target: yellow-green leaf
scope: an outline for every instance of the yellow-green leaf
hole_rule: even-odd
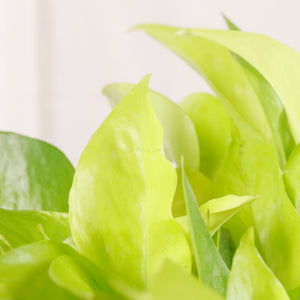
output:
[[[275,148],[261,140],[242,140],[237,136],[235,136],[229,153],[216,181],[216,194],[220,196],[232,193],[237,195],[246,194],[256,194],[260,197],[249,206],[237,213],[229,222],[232,235],[236,243],[249,226],[255,226],[259,241],[258,248],[265,261],[275,274],[288,290],[299,286],[300,282],[300,217],[290,201],[289,200],[285,190]]]
[[[180,105],[192,120],[195,126],[201,151],[200,154],[200,170],[207,176],[212,179],[214,178],[224,159],[228,151],[229,146],[231,142],[231,132],[233,129],[233,123],[228,113],[217,98],[205,93],[195,93],[185,98],[180,104]]]
[[[186,167],[198,170],[200,158],[198,140],[194,125],[188,116],[179,106],[164,96],[149,89],[149,95],[157,117],[159,120],[163,128],[163,140],[165,153],[168,159],[175,162],[180,167],[180,158],[183,154],[186,162]],[[119,83],[114,83],[106,86],[103,90],[103,92],[109,99],[111,106],[114,107],[134,88],[135,84]]]
[[[188,245],[180,227],[171,214],[172,202],[176,187],[176,173],[174,169],[162,153],[162,128],[157,119],[148,94],[148,85],[149,77],[146,77],[120,102],[96,132],[81,155],[70,194],[70,222],[73,238],[79,249],[97,265],[105,270],[115,271],[134,285],[141,287],[146,286],[149,279],[165,259],[169,258],[185,268],[190,270],[191,258]]]
[[[186,175],[191,185],[196,198],[197,202],[199,206],[204,203],[213,198],[213,183],[206,177],[200,172],[196,170],[185,168]],[[184,198],[182,183],[181,168],[176,168],[177,178],[177,185],[176,190],[173,201],[172,209],[172,213],[174,217],[178,217],[186,215],[185,201]]]
[[[42,240],[52,240],[58,242],[62,242],[71,236],[68,214],[64,213],[40,211],[30,211],[8,210],[0,209],[0,255],[12,249],[20,246],[24,244],[27,244]]]
[[[149,287],[150,297],[146,299],[161,300],[171,299],[174,300],[181,300],[185,299],[194,300],[202,300],[206,299],[213,300],[220,300],[224,299],[223,297],[207,286],[192,275],[188,273],[177,265],[169,261],[166,261],[157,275],[151,283]]]
[[[269,142],[274,143],[273,137],[259,100],[250,83],[242,67],[232,56],[230,51],[223,46],[207,38],[204,34],[197,33],[192,29],[179,28],[161,25],[146,24],[136,27],[136,29],[141,29],[173,51],[204,77],[204,78],[214,91],[226,109],[241,132],[246,137],[253,136],[259,136],[258,131]],[[205,33],[209,30],[203,30]]]
[[[278,300],[290,300],[284,288],[280,282],[265,263],[261,257],[255,246],[254,239],[254,229],[250,227],[241,240],[238,248],[235,253],[228,283],[227,295],[226,300],[263,300],[267,299]]]
[[[200,211],[205,223],[208,227],[211,235],[212,235],[225,223],[236,213],[241,209],[257,198],[253,196],[244,196],[228,195],[220,198],[213,199],[200,206]],[[189,232],[189,228],[187,219],[186,215],[181,217],[177,217],[176,220],[182,227],[184,231],[188,236]]]
[[[299,143],[290,156],[287,162],[285,169],[283,173],[283,177],[287,193],[288,193],[290,199],[297,210],[300,214],[300,145]]]

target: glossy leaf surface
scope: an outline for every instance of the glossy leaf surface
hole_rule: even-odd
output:
[[[188,29],[159,25],[146,24],[135,27],[144,31],[180,56],[204,78],[214,91],[232,118],[244,137],[257,136],[259,131],[265,139],[271,143],[274,143],[272,134],[262,108],[256,95],[242,67],[232,56],[230,51],[223,46],[207,38],[204,34],[195,33],[193,29]],[[208,32],[208,30],[203,30],[203,32]]]
[[[0,162],[0,207],[7,209],[32,210],[43,210],[64,212],[68,212],[68,197],[74,174],[74,168],[64,154],[59,150],[53,146],[44,142],[16,134],[2,132],[0,135],[0,155],[2,158]]]
[[[186,204],[187,214],[189,222],[190,228],[191,239],[193,247],[197,269],[199,278],[209,286],[216,290],[219,294],[225,295],[229,271],[225,263],[217,250],[215,244],[203,219],[191,187],[186,176],[182,164],[182,175],[183,187]]]
[[[42,240],[48,240],[50,239],[57,242],[62,242],[71,236],[68,214],[64,213],[39,211],[17,211],[0,209],[0,255],[12,249],[22,245]]]
[[[240,244],[234,256],[233,264],[231,269],[231,273],[229,278],[227,294],[227,299],[234,300],[264,300],[267,298],[277,300],[290,300],[282,285],[265,263],[261,257],[255,246],[254,239],[254,231],[251,227],[245,234],[241,240]]]
[[[149,89],[149,95],[157,117],[162,125],[164,134],[163,137],[165,153],[169,160],[174,161],[180,167],[180,158],[182,154],[186,162],[186,167],[198,170],[200,157],[197,136],[194,125],[190,119],[179,106],[164,96]],[[109,98],[111,106],[114,107],[134,88],[135,84],[119,83],[107,85],[103,90],[103,93]]]
[[[260,73],[272,87],[286,109],[289,121],[295,141],[298,143],[300,138],[300,123],[298,117],[300,113],[300,106],[297,100],[300,95],[299,85],[300,65],[300,56],[295,50],[267,36],[257,34],[234,31],[202,30],[192,30],[193,34],[198,35],[225,47],[241,57]]]
[[[185,268],[190,269],[191,259],[188,245],[180,227],[171,215],[171,206],[176,187],[176,173],[173,167],[162,154],[162,129],[157,119],[148,95],[148,85],[149,77],[145,77],[118,105],[95,133],[81,156],[76,172],[70,195],[70,221],[73,238],[76,244],[82,252],[100,267],[106,270],[115,271],[126,279],[132,284],[141,287],[146,286],[149,279],[166,258],[173,260]]]

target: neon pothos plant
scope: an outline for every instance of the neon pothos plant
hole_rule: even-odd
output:
[[[300,299],[300,149],[298,145],[300,137],[300,55],[288,47],[266,36],[242,32],[228,20],[229,31],[178,28],[159,25],[143,25],[136,28],[144,31],[177,54],[203,76],[212,88],[214,95],[199,93],[188,96],[179,105],[148,88],[149,75],[136,85],[126,83],[110,84],[103,89],[114,109],[92,137],[82,154],[76,170],[59,150],[46,143],[11,133],[0,133],[0,299],[205,299],[216,300],[279,299]]]

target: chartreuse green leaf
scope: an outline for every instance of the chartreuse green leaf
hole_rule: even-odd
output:
[[[193,122],[190,119],[179,106],[164,96],[149,89],[149,95],[157,117],[162,125],[164,134],[163,139],[165,153],[168,159],[175,162],[180,167],[180,158],[183,154],[187,168],[198,169],[200,158],[198,141],[197,136]],[[109,99],[111,106],[114,107],[134,88],[135,84],[119,83],[114,83],[106,86],[103,90],[103,92]]]
[[[215,300],[220,300],[224,299],[224,298],[195,277],[184,270],[175,264],[170,261],[166,261],[157,275],[151,283],[149,287],[149,290],[152,297],[146,298],[148,299],[163,300],[167,299],[178,300],[186,299],[195,300],[202,300],[206,299]]]
[[[176,173],[174,169],[162,153],[162,129],[157,119],[148,95],[148,85],[149,77],[145,77],[117,106],[96,132],[83,152],[78,165],[70,195],[70,221],[73,239],[80,250],[97,265],[105,270],[114,271],[126,279],[133,285],[140,287],[145,287],[149,279],[165,259],[169,258],[183,267],[190,270],[191,258],[188,244],[179,225],[173,218],[171,214],[172,202],[176,187]]]
[[[118,287],[117,283],[114,291],[111,287],[115,282],[116,278],[110,275],[105,274],[87,260],[77,256],[66,254],[59,256],[52,261],[49,270],[49,277],[60,287],[83,299],[104,299],[115,300],[124,299],[122,295],[117,291]]]
[[[200,156],[200,170],[207,176],[212,179],[213,179],[225,157],[231,142],[231,132],[233,128],[233,124],[231,118],[226,110],[222,105],[217,98],[205,93],[195,93],[185,98],[180,104],[183,109],[189,116],[195,125],[201,151]]]
[[[236,31],[226,31],[195,29],[183,29],[158,25],[144,25],[137,27],[144,30],[150,35],[174,51],[205,75],[222,100],[222,95],[232,104],[237,112],[253,127],[259,130],[268,142],[277,146],[282,168],[286,159],[294,146],[294,142],[298,143],[300,139],[300,125],[299,120],[300,106],[296,100],[300,97],[298,78],[300,74],[300,55],[292,49],[266,36]],[[229,109],[236,124],[244,137],[244,129]],[[238,67],[234,64],[244,62]],[[227,56],[231,56],[235,63]]]
[[[50,144],[13,133],[8,133],[2,132],[0,135],[0,155],[2,158],[0,162],[0,207],[7,209],[34,210],[43,210],[64,212],[68,212],[68,197],[74,174],[74,168],[64,154],[59,150]]]
[[[258,97],[263,108],[271,129],[273,134],[274,139],[279,153],[279,158],[282,168],[284,168],[286,161],[294,147],[295,147],[295,143],[288,123],[287,116],[283,105],[280,99],[269,82],[253,67],[244,59],[236,54],[235,56],[236,60],[240,63],[244,70]],[[228,18],[224,16],[229,28],[232,30],[239,30]]]
[[[197,29],[191,29],[189,34],[201,37],[226,48],[242,58],[250,64],[270,85],[274,89],[274,93],[279,97],[286,110],[289,122],[292,132],[294,138],[297,143],[300,141],[300,125],[299,121],[300,107],[297,100],[300,95],[299,87],[300,63],[300,55],[293,49],[267,36],[257,34],[234,31],[205,30]],[[277,99],[273,99],[274,103],[277,103]]]
[[[242,67],[232,56],[229,50],[204,36],[199,33],[195,34],[193,29],[186,29],[160,25],[146,24],[135,27],[141,29],[173,51],[187,62],[191,66],[200,73],[215,92],[219,99],[228,111],[230,115],[241,132],[245,137],[257,136],[259,131],[266,140],[273,144],[274,142],[271,131],[258,98],[251,85]]]
[[[37,241],[50,239],[58,242],[62,242],[71,236],[68,214],[64,213],[40,211],[17,211],[0,209],[0,255],[10,250],[19,246]]]
[[[187,214],[189,222],[191,235],[191,239],[194,251],[195,259],[199,278],[209,286],[216,290],[219,294],[225,295],[229,271],[225,263],[219,253],[203,219],[196,200],[191,187],[185,174],[182,161],[182,182],[186,204]]]
[[[42,299],[91,299],[88,293],[79,293],[78,291],[83,289],[83,284],[89,279],[90,286],[93,288],[94,295],[103,294],[108,296],[106,299],[110,299],[109,296],[114,296],[118,295],[108,283],[109,278],[106,274],[102,272],[88,260],[66,244],[61,244],[50,241],[43,241],[21,246],[13,250],[0,257],[0,291],[1,299],[37,300]],[[73,274],[71,276],[79,278],[77,281],[77,287],[71,287],[68,283],[57,285],[56,283],[62,275],[66,275],[69,271],[61,270],[56,274],[52,270],[49,274],[49,268],[53,260],[66,256],[72,256],[72,261],[76,262],[77,268],[72,268]],[[71,279],[65,278],[66,281],[72,282]],[[117,299],[123,299],[120,295]]]
[[[297,288],[296,288],[292,290],[288,291],[288,294],[291,300],[299,300],[300,298],[300,287],[299,287]]]
[[[234,216],[229,222],[236,221],[229,226],[233,237],[236,243],[249,226],[255,225],[257,231],[259,244],[258,246],[263,258],[286,288],[288,290],[299,286],[300,282],[300,261],[299,257],[300,249],[300,217],[289,200],[285,190],[279,166],[275,149],[271,145],[259,140],[240,140],[238,136],[235,136],[228,156],[215,182],[216,190],[216,194],[220,196],[230,193],[239,195],[247,193],[259,195],[259,199],[253,202],[250,207],[243,209]]]
[[[249,228],[241,240],[238,248],[234,256],[231,272],[228,283],[227,296],[227,300],[263,300],[267,299],[282,300],[290,300],[284,288],[280,282],[265,263],[261,257],[255,246],[254,239],[254,232],[253,228]]]
[[[213,190],[213,183],[206,177],[200,172],[196,170],[185,168],[186,175],[191,185],[197,201],[198,205],[202,204],[213,198],[214,191]],[[178,217],[186,215],[185,201],[183,192],[181,172],[181,168],[176,168],[177,178],[177,185],[176,190],[173,201],[172,209],[172,213],[174,217]]]
[[[285,169],[283,173],[283,177],[287,193],[288,193],[289,198],[300,214],[300,145],[299,143],[290,156],[287,162]]]
[[[236,213],[242,208],[246,206],[258,197],[250,196],[244,196],[228,195],[220,198],[213,199],[207,202],[200,206],[200,211],[202,215],[204,222],[207,226],[211,235],[212,235],[225,223]],[[188,220],[187,216],[176,217],[176,220],[182,227],[187,236],[189,233],[189,229]]]

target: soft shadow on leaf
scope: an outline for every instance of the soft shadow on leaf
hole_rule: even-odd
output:
[[[259,243],[257,245],[265,261],[279,279],[287,289],[292,289],[300,285],[300,261],[299,257],[300,249],[300,216],[290,202],[286,193],[283,182],[280,168],[278,163],[276,151],[272,146],[259,140],[241,140],[237,134],[233,140],[229,153],[215,182],[216,194],[220,196],[232,193],[237,195],[246,194],[250,194],[259,195],[259,199],[255,201],[248,207],[243,209],[230,219],[227,224],[237,245],[240,238],[249,226],[255,226]]]
[[[42,141],[26,137],[18,134],[1,132],[0,135],[0,155],[2,159],[0,161],[0,207],[6,209],[33,210],[44,210],[51,211],[68,212],[68,198],[74,174],[74,168],[64,154],[59,150],[53,146]]]
[[[300,287],[296,288],[292,290],[288,291],[288,294],[290,298],[290,300],[299,300],[300,298]]]
[[[159,120],[163,128],[163,138],[165,154],[169,160],[175,162],[179,168],[180,164],[180,158],[182,154],[186,162],[186,167],[198,170],[199,168],[200,153],[195,127],[190,119],[178,105],[166,97],[149,89],[149,95],[157,117]],[[109,99],[111,106],[114,108],[135,86],[134,84],[122,83],[113,83],[104,87],[103,92]]]
[[[71,236],[68,214],[64,213],[40,211],[20,211],[0,209],[0,255],[12,249],[22,245],[42,240],[52,240],[58,242],[62,242]]]
[[[244,137],[259,137],[260,133],[269,143],[274,143],[273,137],[263,110],[255,93],[243,69],[240,65],[232,56],[230,51],[223,46],[197,32],[195,33],[196,29],[189,29],[151,24],[146,24],[135,27],[144,31],[181,57],[203,77],[211,87],[232,118],[235,124],[239,129]],[[202,30],[206,32],[209,30]]]
[[[225,228],[221,228],[214,234],[213,238],[216,244],[216,246],[221,256],[229,269],[231,269],[232,262],[233,256],[236,250],[236,247],[229,230]]]
[[[299,214],[300,212],[300,159],[300,143],[294,150],[290,156],[287,162],[285,169],[283,173],[283,177],[285,185],[286,190],[290,199],[297,210]]]
[[[73,238],[79,249],[97,265],[104,270],[114,271],[134,286],[145,287],[148,281],[165,259],[169,258],[189,270],[191,263],[191,256],[188,244],[179,225],[173,218],[171,214],[172,202],[176,187],[176,172],[170,163],[164,156],[162,152],[162,139],[163,131],[155,113],[148,95],[148,85],[149,77],[145,77],[116,107],[95,133],[87,146],[81,155],[70,195],[70,221]]]
[[[286,112],[282,103],[276,92],[268,81],[250,64],[243,58],[241,56],[233,54],[234,58],[240,63],[244,70],[258,97],[263,108],[271,130],[274,138],[275,143],[277,147],[281,168],[283,169],[288,158],[295,145],[294,139],[291,132],[288,122]],[[230,29],[239,30],[226,16],[225,19]]]
[[[6,299],[38,300],[43,299],[73,299],[83,299],[79,294],[68,292],[73,289],[59,286],[50,278],[54,275],[49,276],[48,271],[50,265],[53,260],[62,255],[70,255],[78,265],[78,269],[73,269],[74,272],[80,272],[72,275],[77,277],[84,272],[88,273],[89,278],[93,278],[93,284],[98,286],[102,291],[112,295],[119,295],[113,290],[108,283],[108,276],[100,271],[89,261],[67,245],[57,243],[50,241],[43,241],[22,246],[12,250],[0,258],[0,295]]]
[[[233,128],[233,123],[231,118],[226,110],[219,101],[219,100],[211,95],[204,93],[196,93],[186,97],[180,104],[182,108],[192,120],[195,126],[200,148],[200,170],[208,177],[213,180],[221,165],[225,157],[231,142],[231,132]]]
[[[186,175],[191,185],[196,198],[197,202],[199,206],[204,203],[213,198],[214,191],[213,190],[213,183],[200,172],[196,170],[185,168]],[[174,217],[178,217],[186,215],[185,201],[184,198],[182,183],[181,168],[176,168],[177,178],[177,185],[176,190],[173,201],[172,208],[172,213]]]
[[[83,299],[107,299],[111,300],[124,299],[121,295],[116,292],[115,293],[108,287],[108,283],[112,282],[111,278],[107,277],[106,276],[107,282],[105,282],[104,277],[98,269],[94,267],[87,261],[80,261],[77,256],[77,261],[72,255],[61,255],[54,259],[51,264],[49,270],[49,275],[52,280],[60,287]],[[102,278],[102,282],[98,280]]]
[[[249,204],[258,197],[250,196],[244,196],[228,195],[226,196],[210,200],[199,207],[204,221],[208,228],[211,235],[215,234],[216,231],[224,224],[235,214],[241,209]],[[189,235],[189,230],[188,219],[186,215],[181,217],[177,217],[176,220],[182,227],[186,235]]]
[[[241,240],[240,244],[234,256],[231,272],[228,283],[227,298],[229,300],[254,300],[252,299],[261,300],[269,299],[276,300],[290,300],[283,286],[264,262],[259,253],[255,247],[254,238],[254,232],[253,228],[249,228]]]

